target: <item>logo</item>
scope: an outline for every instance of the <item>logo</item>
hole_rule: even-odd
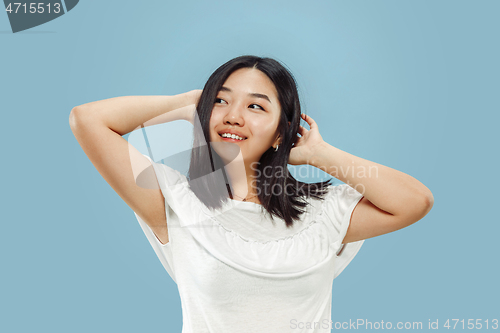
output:
[[[29,29],[40,25],[55,19],[63,15],[73,9],[80,0],[68,0],[52,1],[36,2],[12,1],[4,0],[5,9],[8,16],[13,33]]]

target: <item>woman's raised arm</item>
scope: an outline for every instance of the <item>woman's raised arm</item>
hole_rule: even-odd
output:
[[[179,119],[191,121],[200,93],[199,89],[187,93],[171,96],[129,96],[113,98],[89,103],[73,108],[70,114],[69,121],[72,132],[87,156],[97,170],[106,181],[137,215],[143,219],[163,244],[168,243],[168,234],[164,199],[153,168],[149,160],[127,141],[122,136],[139,127],[143,124],[151,125]]]
[[[146,126],[182,119],[190,121],[186,117],[193,111],[201,93],[201,90],[193,90],[185,93],[171,96],[126,96],[118,97],[87,103],[73,108],[70,115],[70,125],[73,127],[78,121],[88,121],[93,123],[98,122],[122,136],[138,128],[143,124]]]

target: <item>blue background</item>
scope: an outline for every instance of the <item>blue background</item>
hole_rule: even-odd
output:
[[[131,210],[93,167],[71,132],[68,119],[72,107],[96,100],[128,95],[171,95],[202,88],[212,71],[231,58],[245,54],[274,57],[288,66],[298,81],[304,111],[315,119],[325,141],[347,152],[407,173],[424,183],[433,193],[435,201],[432,211],[420,221],[404,229],[366,240],[359,254],[334,282],[332,315],[334,322],[362,319],[374,322],[422,322],[426,329],[429,321],[439,320],[440,332],[446,319],[475,319],[489,320],[500,319],[498,303],[499,289],[498,144],[500,49],[498,41],[500,1],[146,1],[81,1],[71,12],[41,26],[12,35],[6,13],[0,14],[2,147],[2,214],[0,249],[2,263],[0,309],[0,332],[181,332],[181,304],[176,286],[159,262]]]

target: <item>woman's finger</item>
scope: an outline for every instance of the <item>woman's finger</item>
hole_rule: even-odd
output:
[[[302,115],[304,115],[303,119],[307,122],[310,128],[311,129],[312,129],[318,126],[317,125],[316,123],[311,117],[304,114]]]
[[[299,126],[298,133],[302,136],[304,136],[308,131],[307,129],[300,125]]]
[[[306,122],[309,126],[311,125],[310,122],[311,118],[308,116],[304,114],[301,114],[301,118],[305,121],[306,121]]]

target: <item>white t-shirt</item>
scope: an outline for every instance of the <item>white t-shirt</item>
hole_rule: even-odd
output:
[[[169,242],[163,245],[146,223],[135,214],[146,236],[165,269],[178,286],[182,306],[183,326],[182,333],[232,333],[331,332],[331,310],[333,281],[356,255],[364,241],[359,241],[342,245],[354,208],[363,196],[347,184],[332,186],[324,201],[311,198],[306,199],[312,204],[291,229],[287,229],[284,220],[274,217],[274,223],[260,204],[231,200],[221,209],[215,212],[208,209],[189,188],[187,178],[179,172],[162,163],[152,163],[165,200]]]

